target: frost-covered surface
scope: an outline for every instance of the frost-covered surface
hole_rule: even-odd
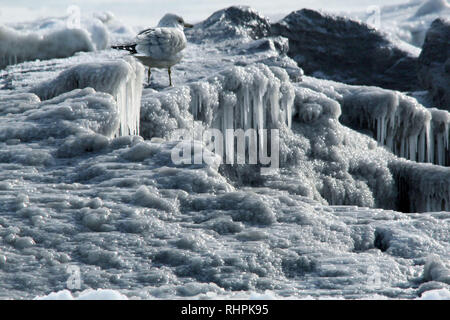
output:
[[[447,299],[450,286],[450,212],[450,189],[450,168],[401,159],[386,148],[392,139],[392,149],[400,156],[431,161],[431,138],[438,157],[448,154],[448,111],[424,108],[417,100],[403,93],[380,88],[355,86],[303,76],[303,71],[288,55],[289,39],[266,35],[267,20],[251,9],[237,7],[219,11],[187,33],[186,57],[173,70],[174,87],[167,88],[166,70],[152,70],[152,85],[141,88],[142,66],[120,52],[109,50],[78,53],[69,58],[27,62],[7,67],[0,75],[0,298],[92,299],[157,298],[232,299],[399,298]],[[173,138],[178,127],[197,133],[201,128],[242,129],[263,127],[280,129],[280,171],[261,177],[258,165],[220,165],[220,161],[199,140],[192,147],[210,159],[200,164],[174,164],[170,157],[179,142]],[[140,136],[116,134],[122,124],[136,123],[136,100],[140,100]],[[80,267],[80,290],[68,291],[68,266]],[[119,43],[126,33],[109,28],[110,41]],[[123,109],[132,117],[123,120]],[[124,102],[120,97],[132,98],[134,102]]]

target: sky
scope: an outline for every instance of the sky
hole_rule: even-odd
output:
[[[118,18],[127,24],[135,26],[139,25],[154,26],[164,14],[169,12],[179,14],[187,21],[195,23],[205,19],[216,11],[235,4],[249,5],[273,20],[278,20],[292,11],[304,8],[320,9],[333,12],[365,11],[370,6],[376,5],[381,6],[389,4],[404,3],[409,0],[288,0],[249,0],[245,1],[227,0],[200,0],[196,1],[168,0],[131,0],[127,1],[119,0],[41,0],[37,1],[23,0],[0,0],[0,24],[4,23],[30,21],[43,17],[67,15],[69,7],[75,5],[80,8],[82,15],[90,14],[97,12],[110,11]]]

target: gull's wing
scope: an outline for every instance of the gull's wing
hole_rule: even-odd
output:
[[[156,28],[151,28],[141,31],[136,37],[136,49],[138,53],[157,59],[166,59],[178,53],[186,47],[186,39],[183,31],[175,28],[158,27]]]

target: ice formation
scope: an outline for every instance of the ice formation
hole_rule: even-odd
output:
[[[165,70],[154,70],[152,85],[142,88],[142,65],[112,50],[79,53],[67,58],[25,62],[9,66],[0,73],[0,298],[94,299],[99,298],[190,298],[194,299],[235,298],[446,298],[450,287],[449,274],[450,168],[420,161],[448,165],[448,111],[425,107],[413,97],[400,92],[374,87],[355,86],[303,76],[302,70],[289,56],[289,40],[281,36],[267,36],[268,20],[249,8],[234,7],[220,11],[187,33],[186,57],[174,70],[175,87],[166,88]],[[226,129],[279,128],[280,144],[280,170],[262,177],[256,165],[223,165],[202,141],[180,141],[174,138],[177,129],[185,129],[191,134],[207,128]],[[211,160],[178,164],[173,161],[173,152],[180,143],[204,154]],[[115,42],[129,33],[108,13],[96,17]],[[69,267],[80,267],[79,289],[68,291]]]
[[[97,91],[109,93],[115,98],[120,119],[120,126],[117,135],[139,135],[139,127],[143,73],[144,67],[133,58],[127,57],[125,59],[117,61],[98,63],[79,64],[62,72],[54,79],[40,84],[32,89],[31,92],[35,93],[44,101],[75,89],[80,89],[89,87],[93,88]]]
[[[243,129],[257,129],[257,134],[252,136],[250,144],[263,148],[267,148],[267,139],[260,130],[279,128],[281,123],[290,127],[291,123],[294,98],[294,89],[289,80],[287,73],[282,69],[275,67],[270,68],[262,64],[258,64],[245,67],[237,66],[224,71],[220,74],[209,78],[207,82],[195,83],[191,85],[191,112],[195,120],[200,120],[209,127],[219,129],[222,133],[230,129],[234,130]],[[233,139],[225,134],[224,141],[224,152],[234,152]]]
[[[398,201],[398,209],[404,212],[419,212],[442,211],[450,211],[450,173],[448,168],[441,167],[428,164],[422,164],[406,161],[393,161],[390,165],[397,183],[399,196]]]

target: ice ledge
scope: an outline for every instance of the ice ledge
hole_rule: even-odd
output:
[[[97,63],[86,63],[77,65],[60,73],[55,79],[41,83],[30,90],[30,92],[34,93],[42,100],[47,100],[76,89],[81,89],[90,87],[96,90],[94,91],[108,93],[112,95],[116,101],[120,122],[119,128],[115,135],[119,136],[139,134],[139,125],[142,89],[142,83],[144,71],[144,67],[132,57],[126,57],[116,61],[109,61]]]

